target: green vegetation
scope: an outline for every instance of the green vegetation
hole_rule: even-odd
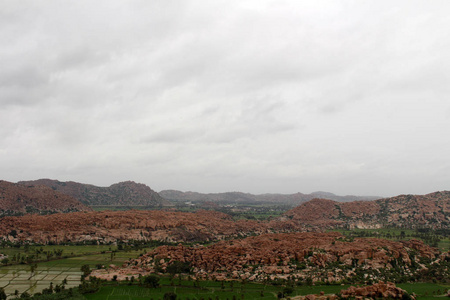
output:
[[[296,284],[289,281],[269,281],[265,283],[257,283],[230,281],[204,281],[194,280],[186,274],[184,278],[178,278],[176,274],[189,271],[189,265],[179,262],[175,262],[171,265],[174,270],[167,272],[171,276],[157,277],[152,275],[135,278],[122,282],[103,282],[93,278],[80,284],[80,278],[83,272],[110,264],[120,264],[129,258],[139,255],[139,251],[123,252],[115,252],[112,262],[110,253],[102,253],[56,260],[38,263],[34,271],[35,275],[31,275],[30,265],[15,265],[0,268],[1,276],[6,276],[4,271],[9,270],[18,277],[16,281],[12,279],[5,289],[7,295],[12,295],[16,289],[22,294],[26,292],[30,294],[41,291],[33,299],[134,299],[173,299],[174,295],[179,299],[230,299],[276,299],[280,296],[291,296],[311,294],[318,294],[322,291],[326,294],[338,293],[342,289],[346,288],[350,285],[312,285],[312,282],[301,282]],[[409,283],[397,284],[402,288],[419,296],[418,299],[436,299],[439,295],[443,295],[450,286],[429,282],[431,283]],[[21,280],[31,281],[26,287],[32,286],[26,290],[22,289]],[[0,283],[4,281],[0,277]]]
[[[349,285],[326,285],[304,286],[278,286],[265,284],[238,282],[196,281],[185,279],[181,280],[162,277],[159,282],[160,286],[147,288],[142,286],[120,283],[106,283],[100,288],[98,292],[84,295],[88,300],[113,299],[128,299],[132,300],[151,299],[167,299],[163,296],[171,293],[175,294],[178,299],[189,299],[193,300],[208,299],[278,299],[281,292],[285,297],[292,296],[323,293],[326,294],[336,294],[341,290],[349,287]],[[438,299],[443,296],[449,287],[437,284],[429,283],[416,283],[412,284],[399,284],[398,286],[406,290],[410,294],[416,294],[419,299]]]
[[[293,207],[289,205],[279,205],[271,203],[249,204],[227,204],[213,203],[216,205],[212,208],[204,205],[206,204],[202,201],[196,201],[187,203],[181,202],[177,202],[175,206],[178,211],[187,212],[195,212],[201,209],[210,209],[221,212],[225,213],[233,217],[234,220],[244,219],[253,220],[266,220],[280,216],[287,211]]]
[[[182,280],[163,277],[160,280],[160,286],[151,288],[146,288],[135,285],[115,284],[108,283],[100,288],[99,292],[85,295],[88,300],[107,299],[131,299],[135,300],[148,299],[174,299],[164,295],[176,295],[177,299],[189,299],[193,300],[208,299],[277,299],[280,292],[288,293],[292,296],[323,292],[328,293],[336,293],[349,286],[320,286],[284,287],[254,283],[236,282],[199,281],[183,279]]]
[[[416,294],[418,299],[438,299],[445,295],[446,291],[450,289],[450,286],[432,283],[405,283],[401,284],[397,284],[397,286],[405,290],[410,294]]]
[[[153,275],[130,279],[124,282],[111,281],[106,283],[95,279],[81,281],[81,275],[87,275],[91,269],[107,267],[111,264],[120,265],[127,260],[143,254],[153,247],[170,243],[154,241],[145,242],[133,241],[116,245],[75,244],[61,245],[40,245],[14,244],[4,241],[0,245],[0,252],[8,256],[0,262],[0,300],[5,295],[24,295],[23,299],[171,299],[275,299],[282,297],[311,294],[319,294],[322,290],[325,294],[336,293],[349,286],[350,281],[342,281],[347,285],[318,284],[313,286],[311,280],[305,280],[301,284],[287,281],[270,281],[263,283],[206,281],[193,280],[189,277],[177,278],[178,274],[189,274],[191,270],[189,263],[174,261],[166,268],[164,277],[157,277]],[[428,267],[418,274],[406,274],[404,266],[401,261],[393,260],[393,270],[380,270],[377,274],[363,268],[355,268],[355,282],[371,284],[370,280],[366,280],[364,276],[371,275],[379,279],[394,281],[397,285],[410,293],[418,295],[418,299],[435,299],[450,289],[450,279],[443,270],[450,267],[450,259],[432,265],[427,261],[419,261]],[[343,233],[345,241],[358,237],[374,237],[397,240],[419,239],[432,246],[438,246],[442,251],[450,250],[450,230],[446,229],[433,230],[424,228],[413,229],[386,228],[382,229],[373,229],[335,230]],[[223,207],[218,209],[231,215],[236,219],[263,220],[282,214],[285,209],[281,206],[247,205],[238,209],[232,206]],[[328,270],[323,267],[324,279]],[[184,207],[185,211],[194,210],[190,207]],[[307,264],[297,266],[304,269]],[[11,235],[18,233],[12,230]]]
[[[354,229],[350,230],[346,229],[337,229],[331,231],[337,231],[348,237],[352,238],[357,237],[373,237],[386,239],[393,240],[403,240],[416,239],[421,240],[425,243],[431,246],[440,248],[441,251],[450,251],[450,229],[438,229],[434,230],[427,228],[410,229],[396,228],[381,228],[379,229]]]
[[[3,248],[1,251],[13,256],[19,257],[20,263],[11,264],[0,267],[0,287],[4,288],[6,294],[10,295],[14,294],[16,290],[21,294],[25,292],[32,294],[40,292],[49,287],[51,283],[55,284],[59,284],[65,280],[67,289],[77,287],[80,283],[82,272],[81,267],[92,269],[106,267],[111,264],[120,265],[131,258],[135,258],[145,252],[145,250],[126,250],[118,251],[116,246],[98,246],[87,245],[83,246],[30,246],[26,253],[24,247]],[[54,250],[61,249],[67,250],[69,256],[73,254],[75,256],[65,258],[64,251],[62,257],[52,256],[48,261],[46,255],[39,257],[44,260],[38,262],[32,261],[28,264],[26,259],[22,261],[21,257],[27,257],[30,253],[34,253],[33,248],[39,249],[42,248],[44,253],[49,251],[54,253]]]

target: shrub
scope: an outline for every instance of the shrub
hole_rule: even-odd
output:
[[[151,288],[155,288],[159,287],[159,279],[157,276],[151,275],[147,275],[149,276],[143,276],[140,278],[140,282],[143,286]]]

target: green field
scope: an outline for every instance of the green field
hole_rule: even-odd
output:
[[[101,287],[97,293],[84,295],[89,300],[99,300],[103,299],[114,300],[125,299],[123,300],[163,299],[164,293],[173,292],[178,296],[177,299],[188,299],[192,300],[209,299],[268,299],[277,299],[278,292],[283,290],[283,286],[275,286],[253,283],[249,283],[242,285],[238,282],[225,282],[223,289],[220,282],[206,281],[200,281],[200,287],[194,287],[194,281],[182,281],[180,286],[176,278],[173,286],[169,285],[168,279],[162,279],[160,288],[146,288],[135,285],[130,286],[121,284],[114,285],[110,284]],[[437,299],[442,298],[449,287],[431,283],[412,283],[410,284],[398,284],[398,286],[408,291],[410,294],[415,293],[419,299]],[[295,287],[293,292],[290,296],[325,293],[326,294],[334,294],[349,287],[349,285],[324,285],[320,286],[303,286]]]
[[[0,253],[7,254],[10,258],[15,254],[19,253],[22,255],[34,254],[37,250],[41,250],[41,248],[44,253],[48,251],[52,252],[56,250],[63,250],[62,255],[63,256],[85,255],[93,253],[99,253],[103,251],[107,251],[116,250],[117,248],[116,246],[106,245],[41,245],[31,245],[26,247],[22,246],[20,248],[14,247],[4,247],[0,248]]]
[[[163,299],[164,294],[170,292],[176,293],[179,299],[224,299],[277,299],[278,292],[283,290],[283,287],[252,283],[242,284],[235,282],[232,283],[226,282],[223,289],[220,282],[204,281],[199,282],[200,287],[195,287],[193,281],[182,281],[180,286],[175,278],[175,285],[171,286],[166,280],[162,280],[162,287],[153,289],[138,286],[116,285],[111,285],[103,286],[97,293],[84,295],[89,300],[112,299],[127,299],[131,300],[152,299]],[[297,287],[291,296],[323,292],[328,293],[335,293],[344,287],[340,286],[313,286],[311,287]]]
[[[432,283],[405,283],[403,284],[397,284],[397,286],[407,291],[411,294],[414,293],[418,296],[418,299],[435,299],[445,296],[446,291],[450,289],[450,286],[441,285]]]
[[[109,252],[101,253],[109,248],[109,246],[42,246],[47,250],[49,249],[65,247],[69,251],[81,256],[44,261],[36,263],[36,269],[32,274],[31,265],[23,264],[17,264],[0,267],[0,287],[4,288],[7,294],[12,294],[17,290],[21,293],[26,291],[31,294],[42,291],[42,289],[48,288],[51,282],[55,285],[61,283],[65,278],[67,281],[66,288],[74,287],[79,285],[82,273],[80,270],[83,265],[88,264],[92,270],[99,264],[107,266],[111,264],[120,265],[127,260],[131,258],[135,258],[141,254],[143,250],[137,250],[126,252],[122,251],[113,253]],[[10,248],[3,252],[13,254],[22,253],[23,249]]]

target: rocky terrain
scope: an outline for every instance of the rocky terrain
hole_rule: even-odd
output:
[[[296,300],[324,300],[351,299],[416,299],[414,296],[410,295],[404,290],[400,288],[396,287],[395,283],[389,282],[380,282],[375,284],[367,286],[361,287],[357,287],[351,286],[347,289],[340,290],[339,297],[335,294],[325,295],[323,291],[319,295],[311,294],[304,296],[294,296],[289,299]]]
[[[408,228],[426,227],[429,228],[449,228],[450,224],[450,191],[444,191],[423,195],[400,195],[395,197],[382,199],[371,201],[358,201],[342,203],[330,200],[322,199],[317,199],[304,203],[293,209],[285,213],[286,217],[297,223],[304,224],[309,227],[319,229],[343,227],[350,228],[378,228],[389,226]]]
[[[345,299],[351,298],[352,299],[357,297],[373,299],[383,298],[384,299],[403,299],[407,295],[406,291],[400,288],[396,287],[394,283],[390,282],[380,282],[369,286],[361,287],[356,287],[352,286],[347,289],[341,291],[341,297]]]
[[[298,193],[292,194],[265,194],[257,195],[246,193],[237,192],[217,193],[212,193],[206,194],[194,192],[183,192],[175,190],[162,190],[159,194],[166,199],[173,201],[195,201],[212,202],[222,204],[244,204],[267,203],[275,204],[294,205],[294,206],[304,202],[309,201],[315,198],[323,198],[343,202],[354,201],[373,200],[378,199],[381,197],[371,196],[354,196],[350,195],[346,196],[338,196],[334,194],[325,192],[316,192],[309,194]]]
[[[351,286],[347,289],[341,290],[339,297],[335,294],[327,295],[323,292],[317,295],[311,294],[304,296],[294,296],[289,299],[296,300],[326,300],[349,299],[416,299],[414,296],[410,295],[404,290],[398,287],[396,287],[394,283],[390,282],[381,282],[366,286],[361,287],[357,287]]]
[[[61,182],[56,180],[46,179],[38,179],[40,180],[18,182],[21,184],[30,185],[44,185],[62,193],[74,197],[86,205],[96,205],[139,206],[145,206],[155,208],[170,205],[168,201],[164,199],[156,192],[149,187],[143,184],[136,183],[132,181],[121,182],[107,187],[102,187],[74,182]]]
[[[17,184],[5,181],[0,181],[0,216],[16,215],[20,215],[28,213],[32,213],[45,214],[61,212],[90,211],[90,209],[81,203],[76,199],[72,197],[58,192],[46,186],[34,185],[27,185]]]
[[[33,241],[42,243],[55,242],[66,242],[95,241],[101,243],[113,242],[119,240],[155,240],[173,242],[188,242],[211,241],[269,233],[320,231],[336,228],[380,228],[386,226],[394,226],[408,228],[422,227],[435,228],[449,228],[449,192],[437,192],[423,196],[402,195],[397,197],[372,201],[361,201],[341,203],[324,199],[314,199],[287,212],[283,216],[266,221],[246,220],[234,221],[230,215],[211,210],[200,210],[195,213],[179,212],[174,210],[150,211],[111,211],[58,214],[47,216],[28,215],[19,217],[7,217],[0,219],[0,236],[13,241]],[[39,187],[52,195],[58,194],[50,188]],[[67,201],[68,208],[58,208],[64,211],[76,208]],[[7,234],[16,229],[19,233],[14,238]],[[18,185],[27,191],[37,188]],[[42,208],[49,209],[50,205]]]
[[[107,279],[115,275],[124,276],[134,274],[165,273],[173,264],[181,262],[189,264],[195,277],[205,279],[228,280],[271,281],[279,279],[306,282],[340,283],[346,281],[356,279],[367,282],[390,279],[394,268],[404,276],[412,277],[426,267],[422,264],[426,262],[438,263],[449,257],[449,253],[441,254],[438,249],[430,247],[419,241],[415,240],[397,242],[372,238],[360,238],[352,240],[348,240],[339,233],[283,233],[281,234],[263,234],[258,236],[219,242],[209,246],[199,246],[187,247],[182,245],[174,246],[161,246],[135,260],[129,261],[122,269],[104,270],[95,271],[93,275]]]
[[[5,217],[0,220],[0,236],[7,240],[19,242],[27,241],[41,243],[90,242],[107,243],[119,241],[144,240],[154,240],[170,242],[184,242],[213,241],[233,237],[239,237],[251,234],[258,234],[270,231],[266,223],[248,220],[233,221],[230,216],[219,212],[209,211],[199,211],[195,213],[180,212],[165,210],[130,210],[128,211],[119,211],[83,212],[64,214],[55,214],[47,216],[33,215],[27,215],[19,217]],[[13,230],[18,233],[13,236],[9,233]]]

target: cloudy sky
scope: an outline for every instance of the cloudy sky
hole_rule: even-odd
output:
[[[424,1],[324,1],[320,0],[300,1],[192,1],[188,0],[134,1],[30,1],[0,0],[0,179],[14,181],[48,178],[107,186],[120,181],[131,180],[147,184],[155,190],[172,189],[206,192],[240,191],[254,193],[285,193],[323,191],[345,194],[390,196],[404,193],[421,194],[450,188],[450,2],[446,0]]]

